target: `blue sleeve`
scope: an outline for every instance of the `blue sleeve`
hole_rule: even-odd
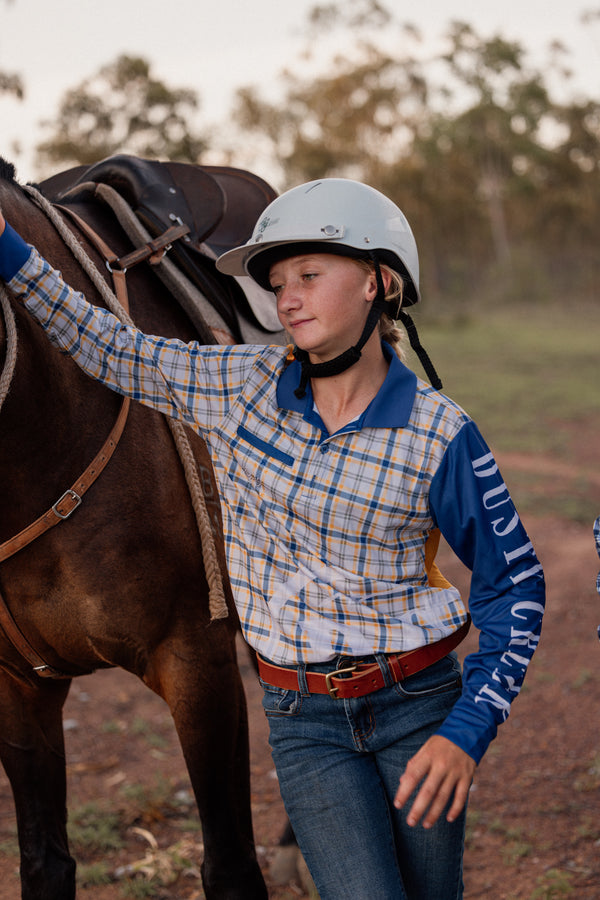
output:
[[[29,257],[31,251],[30,247],[7,222],[5,228],[0,238],[0,278],[6,282],[9,282],[23,266]]]
[[[595,521],[593,526],[593,530],[597,552],[600,558],[600,516]],[[600,594],[600,571],[597,576],[596,583],[596,587],[599,594]],[[597,633],[600,640],[600,626],[598,626]]]
[[[474,424],[468,422],[449,447],[433,479],[430,491],[430,504],[434,519],[444,537],[459,558],[472,572],[469,607],[473,623],[479,631],[479,649],[464,660],[463,694],[438,732],[462,748],[478,762],[496,734],[498,725],[507,718],[512,701],[520,691],[527,668],[539,640],[545,601],[545,587],[542,569],[491,452]]]

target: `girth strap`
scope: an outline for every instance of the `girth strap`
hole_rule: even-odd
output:
[[[0,562],[4,561],[28,545],[51,528],[68,518],[81,503],[83,496],[103,471],[113,454],[122,435],[127,418],[130,404],[129,398],[124,398],[118,417],[107,439],[98,454],[80,477],[53,505],[49,510],[20,532],[0,545]],[[69,674],[58,671],[48,664],[44,660],[31,645],[16,623],[0,592],[0,625],[9,639],[18,651],[32,666],[35,672],[42,677],[69,678],[84,671]]]
[[[67,490],[60,497],[49,510],[20,532],[0,545],[0,563],[16,553],[52,527],[67,519],[81,503],[84,495],[104,469],[115,451],[123,431],[127,417],[130,403],[129,398],[124,398],[118,417],[107,439],[98,454],[77,481]]]
[[[81,503],[83,496],[100,475],[110,460],[118,444],[124,429],[130,406],[130,398],[124,397],[117,419],[107,439],[97,455],[76,482],[41,516],[20,532],[0,545],[0,563],[11,557],[53,527],[68,518]],[[39,676],[55,678],[70,678],[74,675],[88,672],[83,670],[73,673],[64,673],[47,664],[33,647],[17,625],[1,593],[0,594],[0,625],[13,645]],[[128,310],[128,300],[125,279],[125,271],[114,270],[113,277],[115,291],[122,306]]]

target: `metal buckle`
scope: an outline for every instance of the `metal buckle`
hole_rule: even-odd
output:
[[[127,267],[122,268],[117,264],[120,263],[120,259],[116,258],[112,260],[112,266],[110,260],[105,260],[105,265],[110,274],[114,276],[115,272],[120,273],[124,275],[127,273]]]
[[[69,489],[63,493],[63,494],[52,507],[52,509],[56,516],[62,520],[67,519],[82,502],[82,498],[73,490]],[[63,514],[57,508],[60,503],[69,496],[75,503],[73,507],[67,512]]]
[[[331,678],[347,673],[354,673],[357,669],[359,665],[355,664],[352,666],[336,670],[325,675],[326,685],[329,695],[336,700],[336,694],[340,687],[333,686],[331,683]]]

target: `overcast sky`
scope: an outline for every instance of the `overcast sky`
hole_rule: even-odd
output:
[[[42,137],[38,122],[55,114],[62,95],[124,52],[145,57],[152,65],[152,73],[172,87],[192,87],[201,98],[201,123],[216,122],[225,116],[237,87],[250,84],[272,89],[283,66],[293,64],[305,42],[299,33],[315,0],[107,0],[0,0],[0,70],[19,73],[25,82],[26,100],[20,104],[6,97],[0,97],[0,154],[16,162],[22,180],[36,177],[31,149]],[[530,52],[533,63],[544,60],[549,42],[560,39],[570,51],[570,61],[576,68],[572,91],[578,85],[589,96],[600,96],[600,23],[584,26],[581,22],[582,12],[600,9],[600,0],[551,0],[422,0],[418,3],[388,0],[386,5],[403,14],[404,19],[420,28],[426,43],[433,48],[452,19],[467,21],[485,38],[497,34],[520,43]],[[15,151],[16,140],[24,147],[21,153]]]

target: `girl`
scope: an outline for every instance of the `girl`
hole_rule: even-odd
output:
[[[451,900],[462,897],[462,862],[467,795],[476,767],[518,692],[539,637],[544,603],[543,573],[490,451],[467,413],[404,366],[395,351],[394,319],[419,299],[417,247],[405,216],[388,198],[366,185],[343,179],[322,179],[285,192],[263,212],[248,243],[221,256],[217,268],[231,275],[248,275],[273,293],[279,318],[293,339],[293,353],[276,346],[203,346],[144,335],[78,296],[0,217],[0,274],[58,347],[69,353],[90,376],[196,428],[209,447],[221,496],[229,572],[245,638],[257,652],[273,753],[286,810],[322,900]],[[473,574],[468,604],[431,566],[440,532]],[[479,650],[466,658],[462,677],[454,649],[466,633],[470,616],[480,632]]]

